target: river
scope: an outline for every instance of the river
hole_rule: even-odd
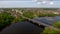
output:
[[[37,21],[39,21],[46,24],[51,25],[53,25],[55,23],[53,22],[60,21],[60,16],[55,16],[53,17],[43,17],[37,18],[39,17],[33,18],[33,19]]]

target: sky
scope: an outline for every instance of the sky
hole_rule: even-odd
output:
[[[20,0],[16,1],[18,0],[14,1],[10,0],[11,1],[5,0],[7,1],[1,0],[0,1],[0,8],[60,8],[60,1],[59,0],[57,1],[58,0],[53,1],[51,1],[55,3],[52,5],[49,4],[50,1],[47,1],[48,4],[36,4],[38,3],[33,0]]]
[[[1,1],[32,1],[30,0],[0,0]],[[49,1],[60,1],[60,0],[46,0]]]
[[[32,1],[30,0],[0,0],[1,1]]]

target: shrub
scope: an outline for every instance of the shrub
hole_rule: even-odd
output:
[[[43,32],[42,34],[60,34],[60,30],[56,30],[48,28],[46,28]]]
[[[60,30],[56,30],[48,28],[46,28],[43,32],[43,34],[60,34]],[[52,25],[55,27],[60,28],[60,21],[56,22]]]
[[[13,15],[12,17],[10,13],[3,12],[5,13],[0,13],[0,29],[1,29],[6,26],[10,25],[14,18]]]
[[[20,15],[20,17],[14,19],[13,22],[19,22],[24,20],[24,17],[23,19]]]
[[[40,15],[39,13],[39,17],[43,17],[48,16],[48,17],[59,16],[56,14],[50,14],[46,13],[46,14],[41,13]]]
[[[60,28],[60,21],[56,22],[52,25],[55,27]]]
[[[26,17],[31,18],[35,17],[33,13],[32,12],[29,12],[22,14]]]

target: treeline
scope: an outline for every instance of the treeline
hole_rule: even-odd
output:
[[[4,28],[12,24],[13,23],[14,23],[24,20],[21,16],[20,16],[16,18],[15,16],[11,15],[11,13],[5,12],[1,12],[0,15],[0,31]]]
[[[24,20],[24,18],[22,18],[22,16],[20,16],[21,15],[20,12],[24,13],[22,15],[29,18],[34,18],[34,17],[45,17],[46,15],[47,17],[60,16],[60,14],[54,14],[53,12],[55,12],[55,10],[52,11],[50,12],[51,9],[49,9],[49,10],[47,9],[48,11],[46,11],[46,9],[43,10],[42,9],[27,9],[25,8],[25,9],[22,8],[22,9],[2,9],[0,10],[0,30],[2,30],[4,27],[9,26],[11,23],[15,23],[20,21],[23,21]],[[48,31],[49,29],[47,31],[44,31],[44,33],[48,31],[49,33],[50,31]],[[57,10],[56,10],[57,11]],[[58,13],[59,13],[59,12]],[[52,31],[51,32],[52,32]],[[51,34],[51,33],[50,34]]]

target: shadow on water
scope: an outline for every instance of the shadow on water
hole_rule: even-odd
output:
[[[22,34],[20,33],[25,34],[39,34],[43,32],[44,28],[45,27],[41,25],[41,26],[36,25],[38,24],[32,24],[31,22],[27,21],[22,21],[24,22],[19,22],[11,25],[8,27],[4,29],[3,29],[1,33],[13,33],[11,34],[16,33],[16,34],[18,33]]]
[[[24,33],[24,34],[27,34],[28,33],[28,34],[33,34],[34,33],[34,34],[39,34],[42,33],[45,28],[45,26],[41,25],[40,26],[37,23],[33,23],[32,21],[29,21],[26,19],[21,22],[15,23],[11,25],[9,27],[5,28],[5,26],[3,27],[3,28],[0,28],[0,30],[2,30],[2,32],[1,33],[8,33],[9,32],[9,33]],[[45,23],[48,23],[49,24],[51,22],[51,24],[53,24],[53,22],[52,21],[60,21],[60,16],[59,17],[53,17],[53,19],[51,20],[50,20],[52,17],[51,18],[49,17],[48,20],[46,18],[43,19],[42,17],[41,19],[36,19],[37,21],[40,21]],[[5,29],[3,29],[4,27]],[[47,21],[45,22],[45,21]],[[45,20],[44,19],[45,19]],[[49,23],[48,22],[49,22]],[[3,29],[3,30],[2,29]]]
[[[10,24],[8,25],[6,25],[0,26],[0,32],[5,28],[8,26],[12,25]]]

